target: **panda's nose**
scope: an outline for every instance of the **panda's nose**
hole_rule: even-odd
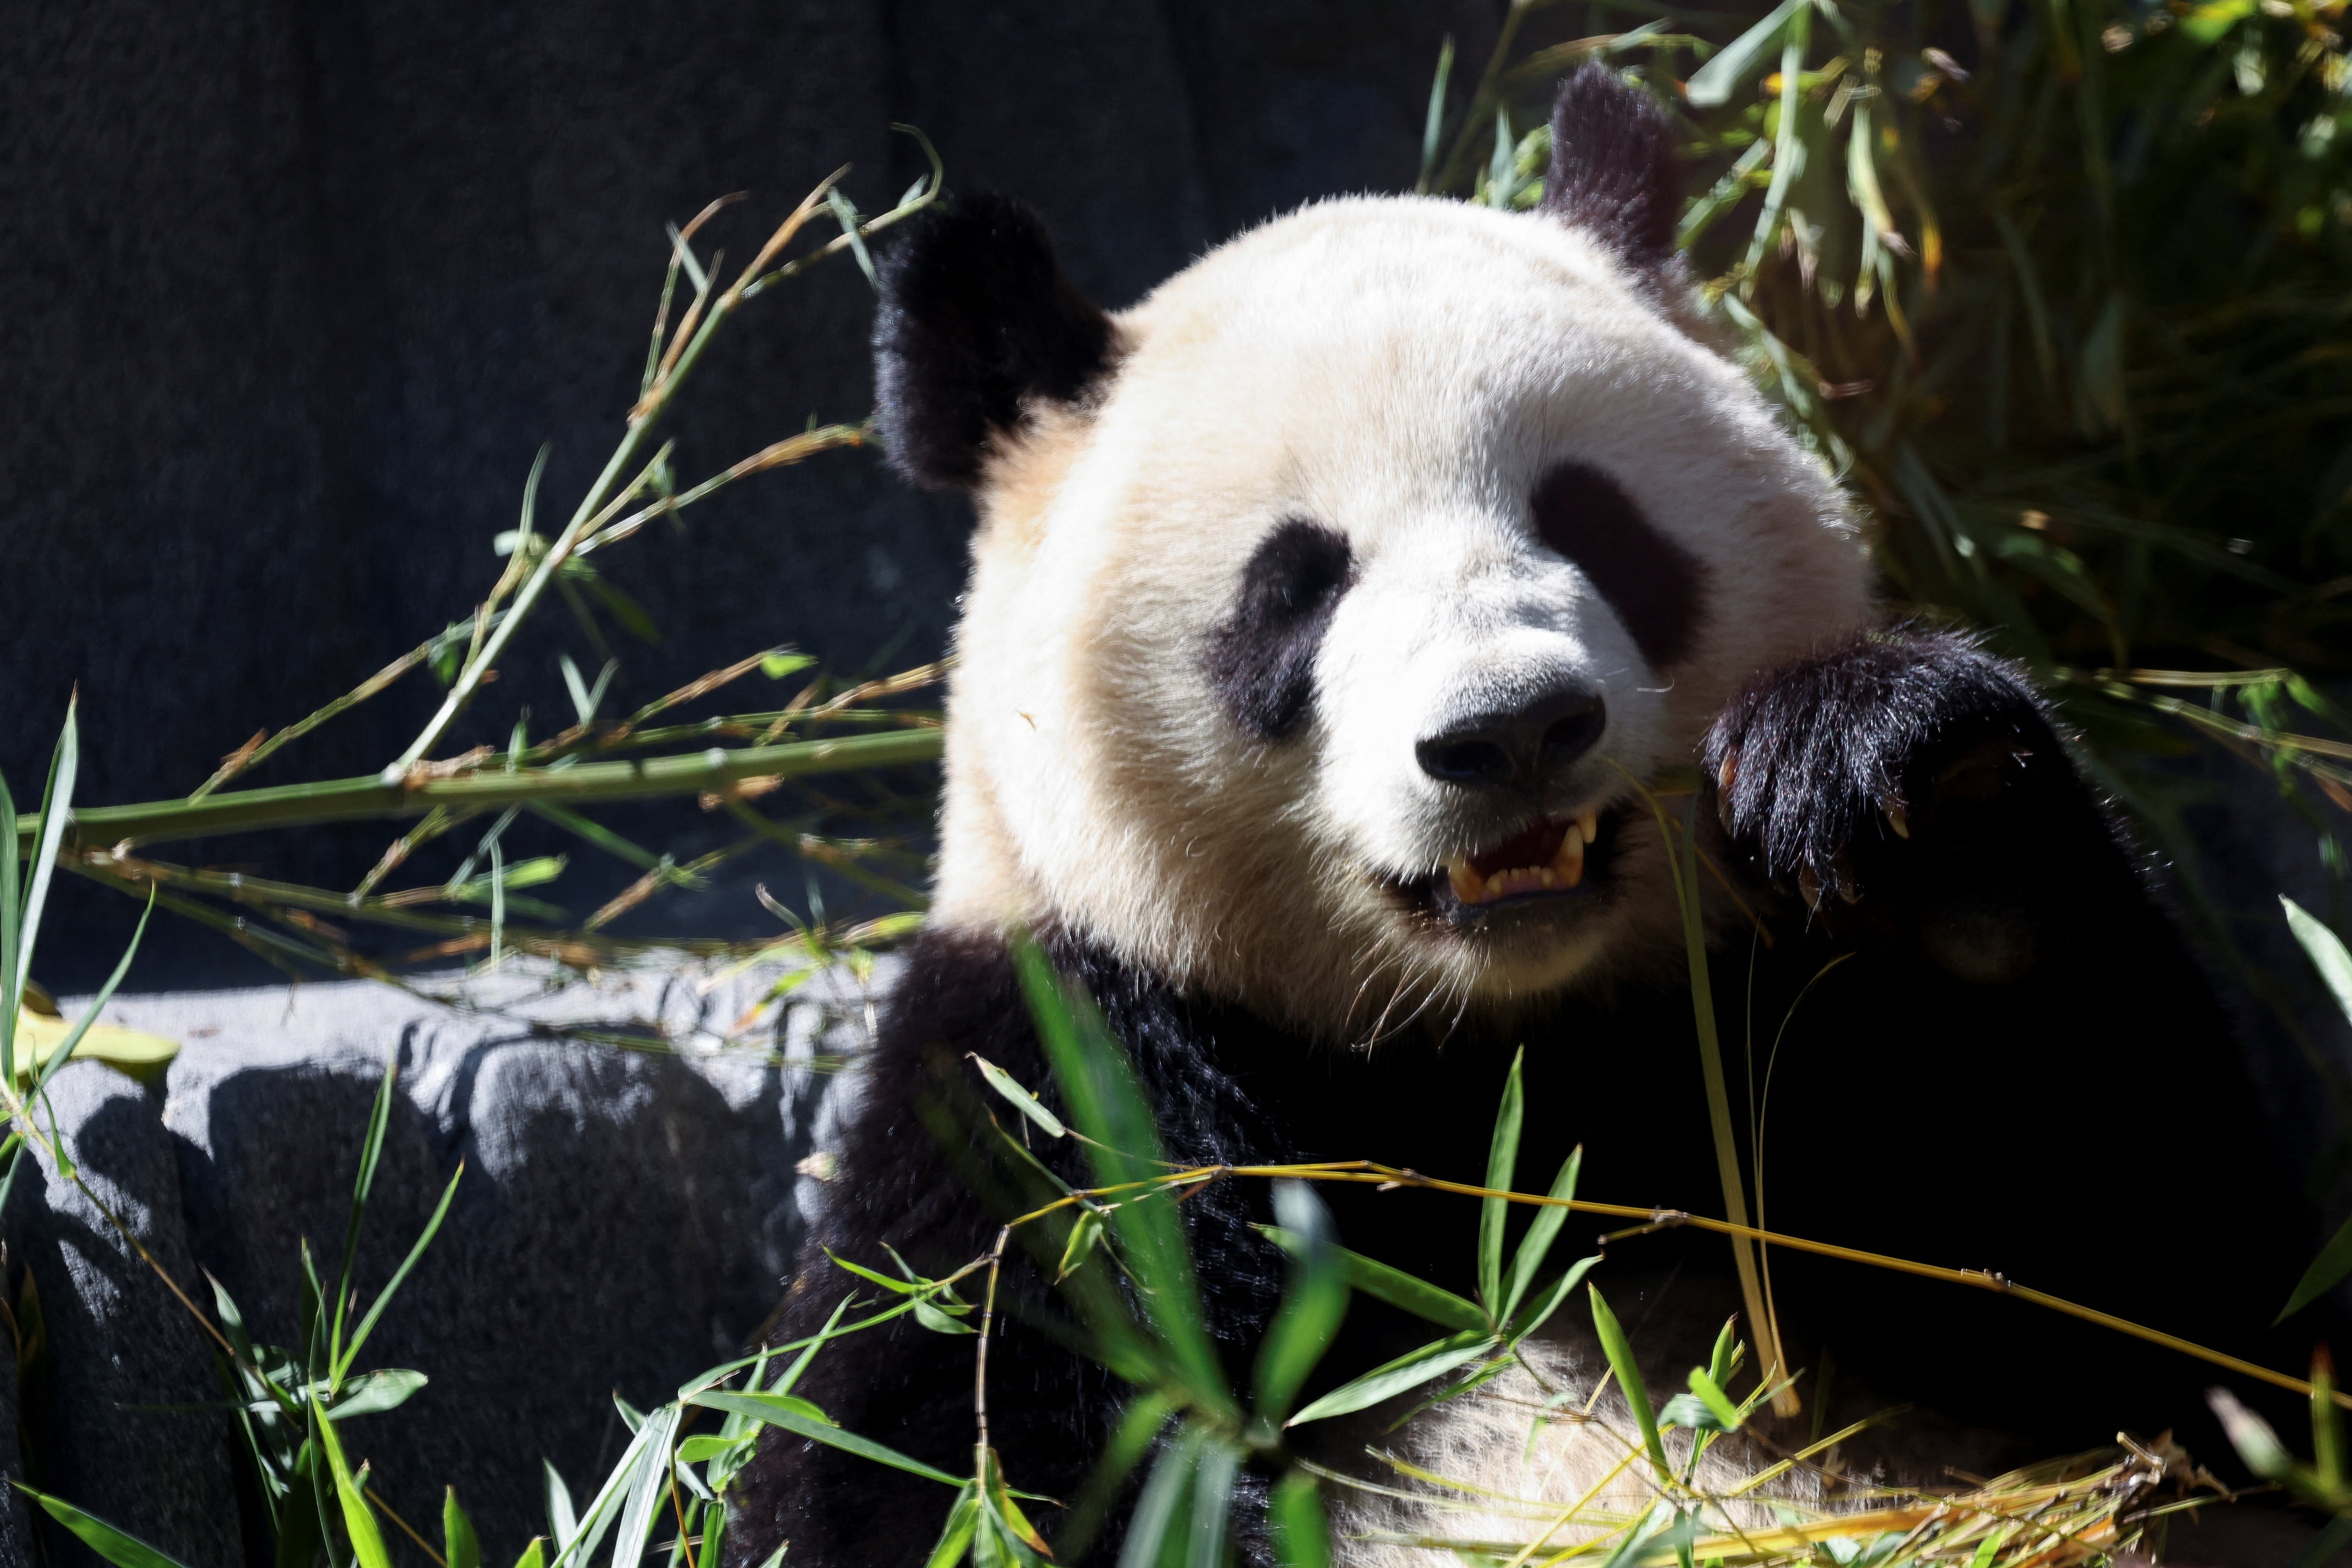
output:
[[[1599,740],[1606,725],[1605,705],[1600,692],[1582,686],[1553,689],[1524,705],[1471,715],[1415,743],[1416,759],[1423,773],[1443,782],[1468,787],[1536,787],[1584,755]]]

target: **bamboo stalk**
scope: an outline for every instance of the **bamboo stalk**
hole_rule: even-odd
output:
[[[583,763],[561,769],[486,770],[434,777],[424,768],[294,785],[215,794],[205,797],[77,809],[68,816],[67,846],[101,847],[125,842],[142,844],[320,823],[420,816],[436,806],[479,809],[542,802],[623,801],[699,795],[752,776],[799,777],[933,763],[941,753],[941,731],[931,729],[906,729],[824,740],[707,751],[680,756]],[[28,855],[38,841],[43,818],[36,813],[19,817],[17,855]]]

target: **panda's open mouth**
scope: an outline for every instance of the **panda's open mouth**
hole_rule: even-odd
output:
[[[1457,927],[1476,924],[1501,910],[1591,896],[1604,880],[1614,855],[1621,809],[1592,807],[1572,813],[1540,818],[1507,838],[1477,852],[1449,858],[1440,868],[1411,884],[1408,889],[1430,912]]]

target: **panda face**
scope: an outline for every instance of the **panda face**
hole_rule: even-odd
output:
[[[1668,287],[1563,222],[1423,198],[1332,201],[1265,226],[1215,251],[1104,327],[1100,371],[1073,397],[1028,398],[1010,424],[992,420],[973,467],[981,524],[957,647],[935,918],[974,927],[1056,921],[1166,976],[1340,1039],[1377,1038],[1416,1017],[1507,1009],[1678,956],[1681,927],[1658,827],[1639,784],[1689,763],[1705,726],[1745,679],[1868,620],[1864,563],[1839,495],[1732,365],[1697,341]]]

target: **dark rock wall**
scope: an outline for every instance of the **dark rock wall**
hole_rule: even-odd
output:
[[[499,568],[489,540],[512,523],[534,452],[553,443],[541,513],[558,525],[611,448],[635,389],[667,248],[662,228],[728,191],[751,195],[707,233],[740,264],[811,184],[842,162],[862,208],[886,208],[924,166],[892,121],[922,125],[946,157],[950,185],[1006,188],[1046,213],[1083,287],[1124,304],[1225,234],[1318,195],[1409,184],[1439,38],[1451,28],[1475,58],[1502,8],[1495,0],[687,0],[662,6],[587,0],[486,7],[465,0],[101,0],[0,7],[0,765],[21,795],[35,791],[69,689],[83,694],[86,802],[183,794],[253,731],[295,719],[466,611]],[[778,640],[854,666],[893,646],[908,661],[940,647],[962,573],[961,506],[906,492],[865,452],[745,484],[602,560],[665,631],[659,647],[627,645],[616,705]],[[865,416],[870,291],[845,258],[750,309],[711,357],[674,424],[683,477],[699,477],[805,423]],[[435,693],[421,681],[286,752],[253,782],[336,776],[381,766],[421,724]],[[521,702],[566,720],[555,650],[599,662],[557,609],[479,705],[480,733],[503,735]],[[385,837],[359,828],[205,847],[197,856],[348,884]],[[68,889],[59,918],[74,939],[55,984],[95,984],[124,918],[89,889]],[[141,970],[143,984],[207,984],[241,974],[217,939],[165,925]]]

